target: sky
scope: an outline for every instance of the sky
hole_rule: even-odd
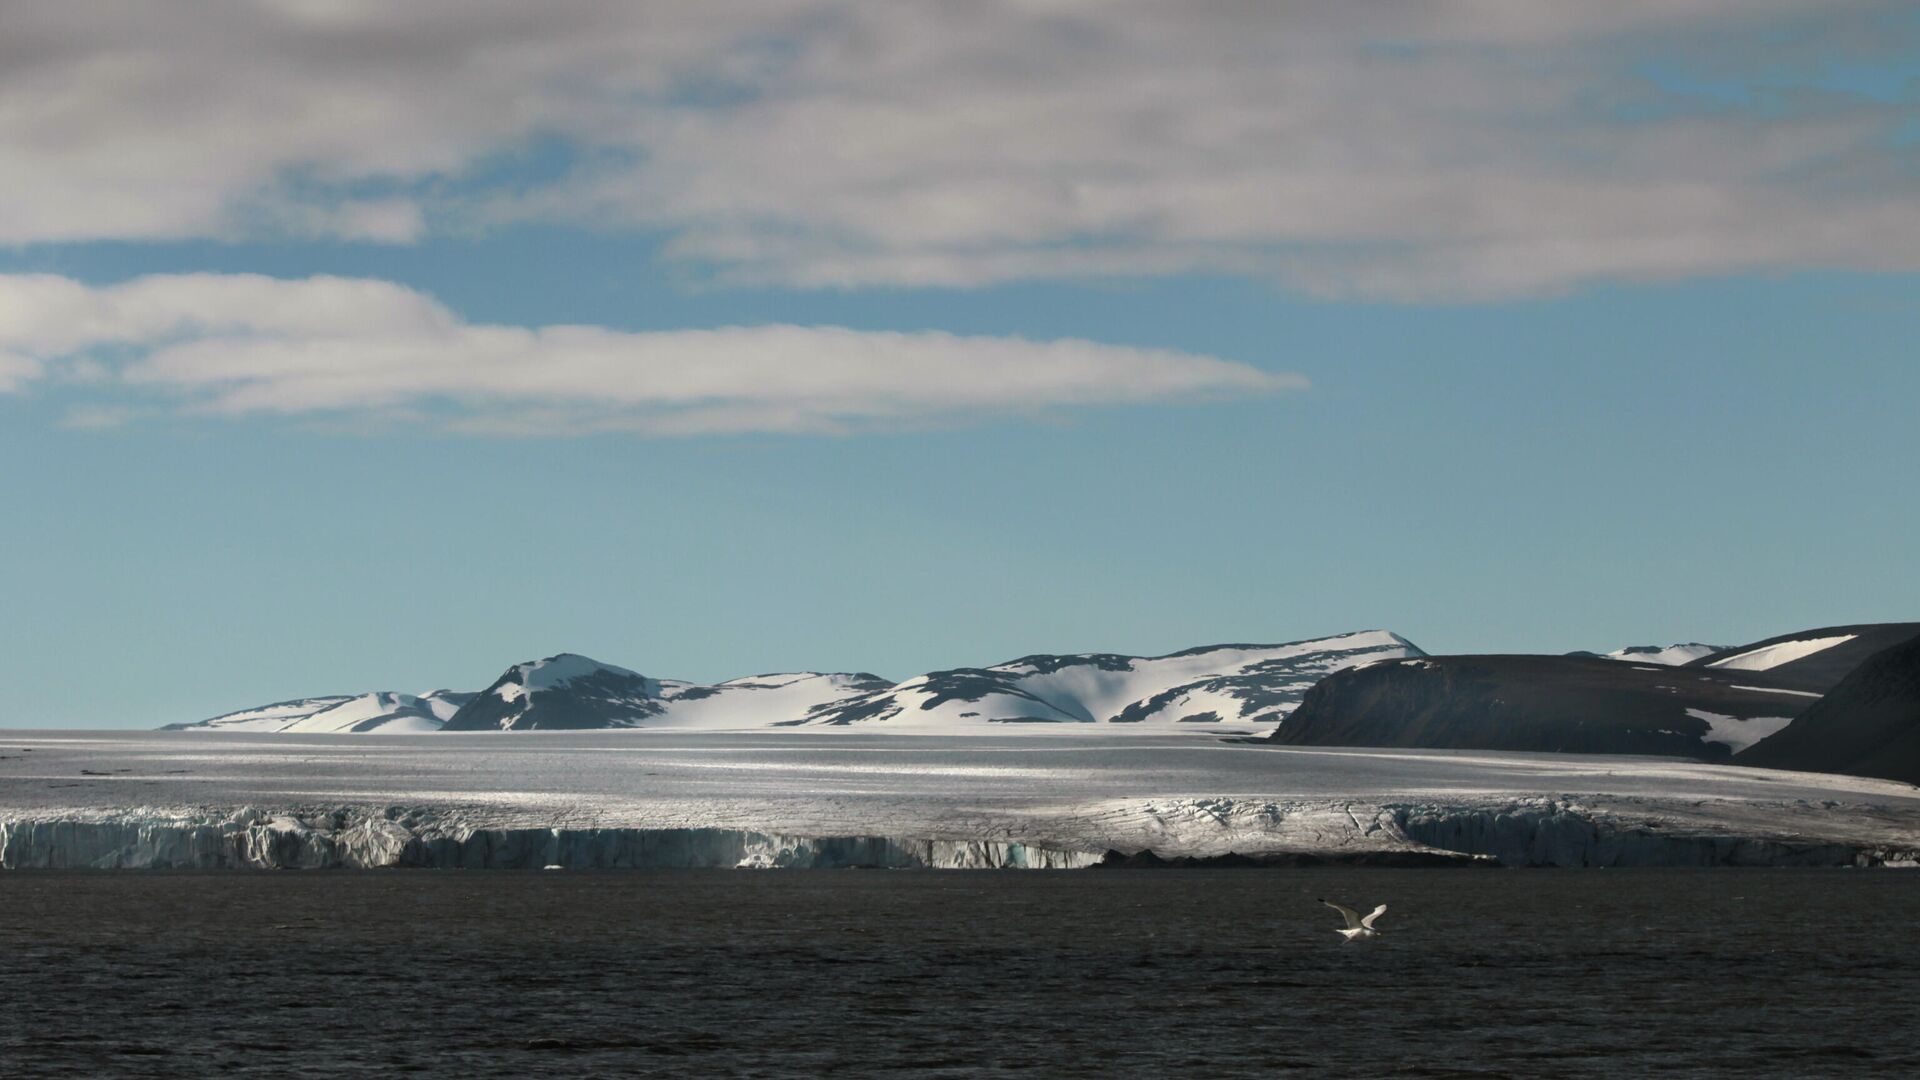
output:
[[[1562,651],[1696,640],[1732,644],[1816,625],[1919,618],[1920,418],[1920,11],[1910,3],[1674,0],[1606,4],[1103,2],[633,4],[322,0],[0,5],[0,726],[151,727],[306,694],[483,687],[510,663],[568,650],[664,677],[709,680],[779,670],[866,670],[893,677],[1044,652],[1162,653],[1203,643],[1284,641],[1387,627],[1433,652]]]

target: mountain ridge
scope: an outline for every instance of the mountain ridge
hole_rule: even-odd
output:
[[[1021,725],[1138,724],[1243,725],[1254,729],[1283,719],[1313,684],[1330,671],[1378,660],[1425,655],[1414,643],[1391,631],[1371,630],[1272,645],[1230,644],[1194,647],[1159,656],[1133,656],[1112,653],[1036,654],[982,668],[958,668],[926,673],[846,702],[817,709],[783,727],[874,725],[890,730]]]
[[[289,699],[249,709],[238,710],[201,721],[165,725],[161,730],[274,732],[279,733],[421,733],[439,730],[475,694],[441,689],[418,695],[384,690],[354,695],[327,695]]]
[[[1354,664],[1425,653],[1392,631],[1372,630],[1270,645],[1239,643],[1196,646],[1153,657],[1114,653],[1032,654],[984,667],[943,669],[896,682],[865,672],[787,672],[745,676],[709,684],[657,678],[572,652],[511,665],[481,692],[466,694],[456,709],[390,726],[340,726],[325,730],[368,732],[579,730],[597,728],[670,728],[725,730],[804,726],[962,732],[1010,725],[1099,724],[1122,728],[1201,729],[1249,733],[1284,716],[1322,675]],[[289,715],[308,715],[378,695],[337,695],[275,703],[170,729],[286,731]]]

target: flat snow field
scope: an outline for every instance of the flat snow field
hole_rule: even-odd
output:
[[[1542,822],[1555,823],[1556,860],[1596,858],[1589,831],[1705,836],[1799,844],[1845,844],[1895,853],[1920,849],[1920,788],[1869,779],[1705,765],[1676,759],[1481,752],[1269,747],[1200,736],[945,736],[606,732],[395,736],[309,736],[175,732],[0,731],[0,830],[37,822],[220,822],[239,812],[305,816],[332,811],[407,817],[408,827],[448,833],[510,829],[736,829],[798,837],[881,836],[1030,846],[1072,852],[1153,850],[1162,856],[1281,853],[1363,854],[1390,851],[1540,848]],[[1437,829],[1508,830],[1522,817],[1530,833],[1439,843]]]

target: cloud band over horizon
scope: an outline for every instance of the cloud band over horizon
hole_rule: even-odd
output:
[[[748,433],[835,434],[958,425],[1086,407],[1211,400],[1305,388],[1305,378],[1188,352],[1120,346],[1083,340],[859,330],[826,326],[771,325],[633,332],[588,325],[525,327],[467,322],[422,292],[387,281],[323,276],[291,280],[247,274],[154,275],[100,288],[56,275],[0,275],[0,393],[59,385],[84,399],[68,416],[74,426],[108,426],[153,410],[177,416],[274,417],[343,420],[373,429],[406,424],[469,434],[549,435],[612,432],[672,436]]]
[[[1920,11],[1894,0],[1625,0],[1604,4],[1503,3],[1492,0],[1370,4],[1020,0],[854,4],[809,0],[667,4],[497,0],[218,0],[11,6],[0,45],[0,244],[264,237],[399,244],[529,222],[659,235],[666,258],[720,280],[803,288],[970,287],[1022,280],[1221,274],[1263,277],[1309,293],[1400,300],[1478,300],[1540,295],[1591,284],[1803,269],[1920,270]]]

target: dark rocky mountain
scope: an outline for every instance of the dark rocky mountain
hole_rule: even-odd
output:
[[[1920,634],[1920,622],[1857,624],[1819,628],[1777,636],[1709,655],[1690,662],[1687,666],[1734,672],[1765,672],[1782,685],[1823,693],[1836,686],[1868,658]]]
[[[718,730],[763,727],[803,716],[813,709],[893,686],[891,682],[869,673],[798,672],[756,675],[708,685],[675,680],[659,680],[575,654],[563,654],[514,666],[447,720],[443,731],[466,731],[630,728],[700,728]]]
[[[1634,664],[1600,657],[1520,655],[1444,656],[1382,661],[1327,676],[1269,739],[1284,745],[1402,747],[1663,755],[1721,761],[1777,731],[1818,699],[1816,694],[1774,681],[1767,673]]]
[[[569,729],[631,727],[664,711],[659,681],[613,665],[604,664],[576,654],[566,653],[514,666],[450,717],[442,731]]]
[[[1821,699],[1784,729],[1735,757],[1736,764],[1870,776],[1920,783],[1920,633],[1907,640],[1870,656]]]

